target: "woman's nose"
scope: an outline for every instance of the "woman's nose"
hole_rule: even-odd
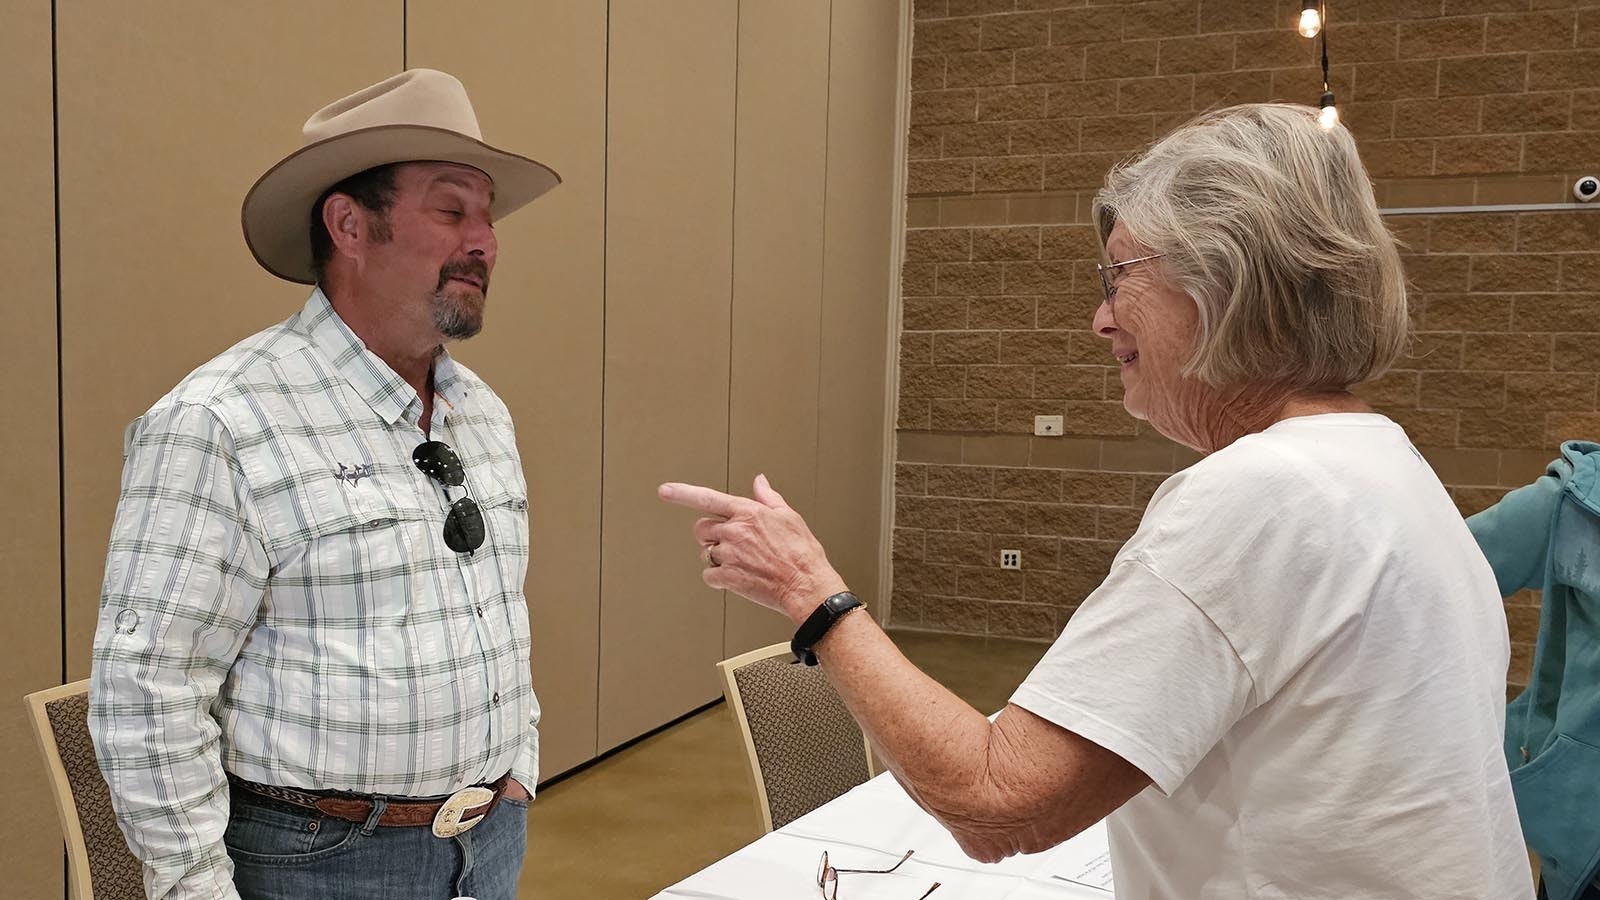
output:
[[[1108,339],[1112,338],[1117,331],[1112,305],[1109,301],[1104,301],[1096,309],[1092,322],[1092,326],[1095,332],[1101,336]]]

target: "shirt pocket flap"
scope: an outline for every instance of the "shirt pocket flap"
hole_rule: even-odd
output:
[[[479,502],[483,507],[491,509],[502,508],[518,512],[526,512],[528,508],[528,502],[526,497],[507,492],[500,492],[488,496]]]
[[[300,481],[257,501],[264,521],[265,543],[270,553],[279,554],[290,548],[304,546],[334,535],[380,529],[402,522],[426,518],[428,513],[417,504],[399,502],[378,484],[342,482],[329,477]]]

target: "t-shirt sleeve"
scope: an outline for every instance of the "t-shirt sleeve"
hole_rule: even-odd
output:
[[[1198,605],[1139,558],[1121,557],[1101,586],[1083,602],[1058,640],[1014,694],[1011,702],[1119,755],[1146,774],[1163,794],[1175,791],[1249,707],[1254,687],[1250,674],[1227,637]]]

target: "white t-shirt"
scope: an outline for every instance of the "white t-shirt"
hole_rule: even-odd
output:
[[[1398,425],[1376,414],[1333,414],[1289,419],[1238,441],[1169,479],[1153,497],[1139,529],[1011,702],[1119,754],[1154,782],[1107,819],[1118,899],[1369,898],[1532,898],[1533,886],[1502,749],[1509,633],[1493,573],[1445,490]]]

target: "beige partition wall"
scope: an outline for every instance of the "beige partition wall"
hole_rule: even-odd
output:
[[[0,260],[10,278],[3,351],[8,379],[34,405],[11,429],[28,465],[6,469],[5,494],[22,511],[0,524],[0,571],[19,616],[0,667],[8,696],[87,676],[106,544],[120,481],[122,430],[198,364],[301,307],[308,291],[261,272],[239,236],[238,204],[257,175],[299,144],[299,124],[321,105],[411,65],[451,70],[467,84],[489,142],[548,161],[565,184],[500,227],[501,251],[485,334],[454,351],[489,380],[514,411],[530,490],[534,553],[527,590],[533,625],[535,683],[545,709],[542,775],[555,776],[718,697],[713,662],[790,634],[784,619],[704,587],[690,528],[694,515],[656,500],[657,483],[675,478],[749,493],[752,476],[764,471],[813,524],[849,583],[874,604],[883,482],[885,351],[890,316],[897,4],[618,0],[486,0],[467,14],[446,0],[221,4],[182,0],[116,5],[64,1],[9,8],[0,24],[0,104],[9,118],[0,145],[13,203],[0,223]],[[14,893],[55,897],[62,888],[55,836],[33,816],[0,828],[25,864],[11,873]],[[2,713],[3,767],[30,810],[49,809],[20,714]]]
[[[11,808],[28,814],[0,816],[0,846],[5,846],[5,894],[20,897],[59,897],[63,891],[61,843],[51,828],[41,826],[53,809],[31,727],[25,721],[21,695],[58,684],[62,674],[57,346],[52,99],[52,23],[49,3],[15,4],[0,15],[0,105],[7,123],[0,131],[0,171],[6,172],[6,213],[0,216],[0,271],[5,273],[8,299],[0,332],[0,371],[16,402],[6,430],[10,461],[0,478],[9,513],[0,519],[0,583],[8,616],[0,668],[0,782],[7,786]]]
[[[888,606],[887,583],[882,580],[884,492],[894,483],[888,471],[892,417],[887,411],[895,325],[899,322],[896,281],[903,188],[896,176],[896,108],[907,88],[897,47],[909,2],[834,2],[831,7],[826,205],[818,390],[817,511],[808,520],[827,547],[831,562],[877,615]]]
[[[826,170],[829,28],[829,4],[748,2],[739,5],[733,225],[733,291],[730,386],[729,484],[732,491],[748,496],[754,475],[764,472],[787,502],[804,513],[816,510],[817,394],[823,267],[822,245]],[[725,658],[789,637],[793,627],[784,616],[730,597],[722,649]]]
[[[877,604],[886,436],[885,400],[897,186],[893,179],[901,8],[897,4],[651,3],[611,3],[607,242],[605,440],[600,712],[602,751],[717,696],[704,668],[711,660],[785,638],[793,631],[787,620],[730,596],[720,623],[714,594],[701,584],[686,514],[652,507],[651,488],[664,478],[698,481],[748,495],[752,476],[765,471],[790,502],[807,514],[853,588]]]
[[[255,178],[280,156],[299,145],[298,126],[312,110],[400,68],[401,10],[397,4],[375,0],[334,4],[303,0],[263,4],[167,2],[132,4],[60,3],[57,22],[60,147],[62,342],[66,484],[67,651],[71,678],[86,677],[105,549],[119,484],[122,429],[194,367],[260,328],[287,317],[305,300],[306,290],[277,280],[255,266],[240,236],[238,205]]]
[[[601,441],[604,316],[606,9],[604,3],[572,3],[565,0],[498,0],[475,4],[469,17],[448,0],[410,0],[407,17],[408,65],[445,69],[464,80],[489,142],[546,162],[563,176],[563,185],[497,227],[500,249],[484,333],[454,351],[497,390],[514,415],[529,490],[532,558],[526,592],[532,624],[534,684],[542,705],[541,770],[546,778],[588,760],[596,754],[598,705]]]
[[[686,513],[660,505],[653,490],[664,479],[724,486],[727,474],[737,2],[731,0],[668,5],[647,0],[614,0],[610,6],[607,196],[605,404],[599,734],[604,751],[719,695],[712,668],[723,649],[723,600],[703,586]]]

